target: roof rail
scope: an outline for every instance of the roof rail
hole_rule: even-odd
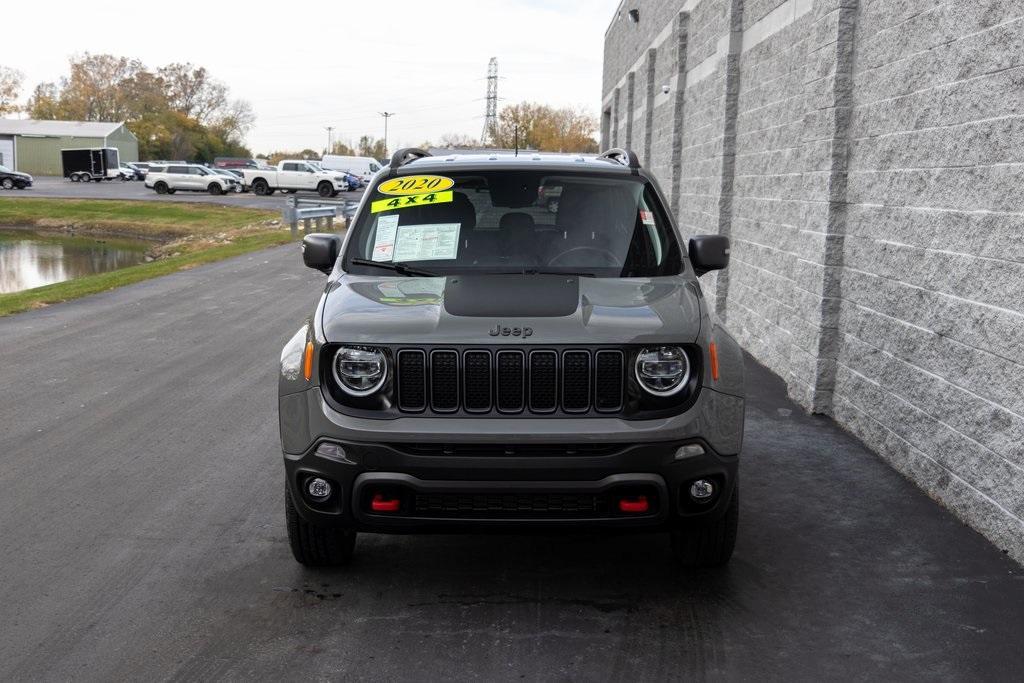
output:
[[[606,151],[599,155],[597,159],[602,159],[617,162],[632,169],[640,169],[640,163],[638,157],[632,150],[619,148],[614,148]]]
[[[402,148],[395,152],[391,159],[390,164],[391,168],[396,169],[417,159],[432,156],[429,152],[416,148]]]

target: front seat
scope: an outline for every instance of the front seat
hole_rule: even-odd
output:
[[[511,212],[503,215],[499,222],[499,243],[503,256],[508,263],[517,264],[536,265],[538,261],[538,247],[535,235],[535,221],[529,214],[521,212]]]

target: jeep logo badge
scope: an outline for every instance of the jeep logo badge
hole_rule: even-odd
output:
[[[504,327],[499,324],[497,324],[489,330],[490,336],[511,336],[527,338],[533,335],[533,329],[530,327]]]

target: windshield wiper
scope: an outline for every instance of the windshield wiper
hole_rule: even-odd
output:
[[[368,259],[358,258],[352,258],[350,262],[355,265],[375,267],[390,270],[406,276],[439,277],[439,274],[428,270],[418,268],[399,262],[391,262],[373,261]]]

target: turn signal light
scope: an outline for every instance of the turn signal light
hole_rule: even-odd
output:
[[[307,381],[311,381],[313,366],[313,354],[314,348],[312,342],[307,342],[304,354],[304,376]]]
[[[620,512],[627,513],[644,513],[648,512],[650,508],[647,496],[643,495],[619,498],[618,505]]]
[[[400,499],[389,497],[381,493],[375,493],[371,502],[371,510],[375,512],[396,512],[400,510]]]
[[[710,361],[711,369],[712,379],[716,381],[719,379],[719,367],[717,349],[717,345],[713,342],[711,342],[709,348]]]

